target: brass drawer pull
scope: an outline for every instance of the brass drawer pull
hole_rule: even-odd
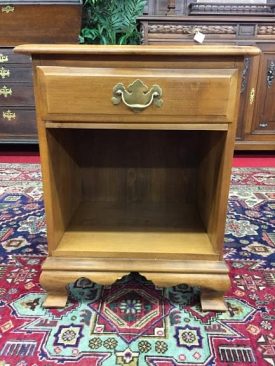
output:
[[[5,6],[3,6],[2,9],[2,13],[8,13],[6,14],[10,13],[13,13],[15,9],[13,6],[7,5]]]
[[[129,85],[127,89],[125,87],[123,83],[119,83],[114,86],[113,91],[112,103],[115,105],[120,104],[122,100],[124,104],[135,112],[141,111],[150,106],[152,103],[158,107],[162,107],[163,101],[161,98],[162,94],[162,89],[157,85],[153,85],[150,90],[141,80],[137,79],[133,83]]]
[[[255,97],[255,88],[252,88],[250,92],[250,93],[249,99],[250,105],[253,105]]]
[[[7,121],[11,121],[11,120],[16,118],[16,113],[14,112],[12,112],[9,110],[5,111],[3,111],[2,116],[3,114],[3,118],[9,120]]]
[[[13,92],[12,93],[12,88],[9,88],[5,86],[3,86],[0,90],[0,96],[3,95],[6,99],[8,96],[9,95],[11,96]]]
[[[8,62],[9,59],[7,55],[2,55],[4,54],[0,53],[0,63]]]
[[[1,68],[0,69],[0,77],[3,79],[10,76],[10,70],[6,69],[3,67]]]

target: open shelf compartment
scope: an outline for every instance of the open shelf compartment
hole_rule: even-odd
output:
[[[150,131],[134,130],[67,129],[47,128],[47,136],[51,186],[47,194],[50,198],[47,208],[49,249],[52,256],[95,258],[103,257],[188,260],[194,258],[201,260],[220,260],[220,250],[217,236],[210,235],[213,230],[212,215],[218,210],[219,198],[217,187],[221,178],[226,131],[176,131],[154,130]],[[221,226],[225,218],[221,217]]]

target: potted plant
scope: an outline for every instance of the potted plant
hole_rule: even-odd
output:
[[[140,33],[137,26],[137,19],[143,12],[144,7],[147,2],[146,0],[86,0],[84,4],[85,18],[83,27],[80,36],[80,43],[91,44],[140,44]]]

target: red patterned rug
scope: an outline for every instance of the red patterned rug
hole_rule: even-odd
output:
[[[274,309],[275,297],[275,252],[275,168],[237,168],[233,170],[225,240],[225,258],[230,268],[232,288],[225,297],[229,307],[227,313],[211,312],[201,312],[199,305],[199,290],[183,285],[165,289],[156,287],[138,274],[133,273],[109,287],[103,287],[82,279],[70,285],[70,298],[65,310],[45,310],[40,306],[45,295],[38,283],[41,264],[46,254],[46,235],[40,173],[40,166],[36,164],[9,164],[1,163],[0,168],[0,350],[0,365],[19,366],[85,365],[94,366],[177,366],[181,365],[190,366],[275,365]]]

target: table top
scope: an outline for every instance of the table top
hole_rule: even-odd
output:
[[[221,55],[228,56],[252,56],[260,54],[261,52],[259,48],[252,46],[218,45],[140,45],[95,45],[61,44],[56,45],[50,44],[26,44],[15,47],[15,52],[29,54],[70,54],[87,55],[91,54],[134,55],[177,55],[196,56],[194,55],[217,56]]]

